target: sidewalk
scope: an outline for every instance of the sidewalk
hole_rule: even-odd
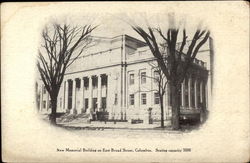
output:
[[[96,130],[96,129],[100,130],[109,129],[123,129],[140,130],[162,130],[162,128],[160,128],[160,122],[156,122],[152,124],[138,123],[140,124],[132,124],[128,122],[115,122],[117,123],[111,122],[107,122],[95,121],[90,122],[92,123],[80,122],[72,122],[62,123],[58,123],[58,125],[65,128],[74,129],[91,129]],[[170,121],[165,121],[163,125],[167,127],[165,128],[170,128]]]

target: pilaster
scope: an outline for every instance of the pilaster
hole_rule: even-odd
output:
[[[101,85],[101,75],[99,75],[98,78],[98,86],[97,90],[98,88],[97,102],[97,110],[100,111],[102,107],[102,99],[101,92],[102,94]]]

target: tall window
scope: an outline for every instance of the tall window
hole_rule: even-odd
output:
[[[155,104],[159,104],[160,102],[159,93],[154,93],[154,102]]]
[[[130,94],[130,105],[134,105],[134,94]]]
[[[98,85],[98,81],[99,82],[97,77],[95,76],[93,76],[92,79],[92,83],[93,89],[96,89]]]
[[[79,90],[81,86],[81,82],[80,79],[76,79],[75,83],[76,81],[76,89]]]
[[[146,105],[147,101],[146,100],[146,93],[142,93],[141,96],[141,103],[142,105]]]
[[[89,86],[89,78],[85,77],[84,78],[84,86],[85,90],[88,90]]]
[[[134,74],[130,74],[130,85],[133,85],[134,83]]]
[[[146,83],[146,72],[141,72],[141,84],[142,84]]]
[[[107,86],[107,75],[102,75],[101,80],[101,86]]]

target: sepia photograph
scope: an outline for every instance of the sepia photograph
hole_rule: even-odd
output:
[[[74,129],[96,129],[119,128],[130,129],[134,128],[179,130],[183,128],[190,129],[195,126],[199,127],[206,119],[208,115],[212,89],[212,63],[214,57],[213,40],[206,26],[200,26],[201,22],[197,22],[197,27],[187,29],[185,20],[177,21],[173,13],[166,15],[155,15],[168,21],[168,27],[160,27],[154,24],[143,15],[139,15],[141,19],[151,24],[145,28],[134,23],[133,18],[121,20],[113,16],[104,17],[100,18],[120,22],[115,28],[127,27],[117,36],[95,36],[95,30],[101,29],[107,35],[112,28],[102,29],[102,23],[95,26],[88,24],[81,26],[55,22],[47,24],[41,33],[41,45],[39,46],[37,66],[39,77],[36,81],[36,89],[38,112],[51,124]],[[127,34],[131,28],[134,32],[132,36]]]
[[[239,2],[171,2],[78,2],[13,3],[2,3],[1,8],[1,74],[2,82],[1,86],[2,102],[1,116],[2,138],[2,157],[4,162],[146,162],[249,162],[249,133],[249,3],[243,1]]]

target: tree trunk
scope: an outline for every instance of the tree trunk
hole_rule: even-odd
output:
[[[164,114],[163,101],[163,97],[164,96],[160,95],[160,101],[161,115],[161,128],[164,128]]]
[[[50,122],[52,125],[56,125],[56,117],[57,103],[57,96],[55,97],[51,97],[51,106],[52,108],[50,116]]]
[[[172,99],[172,129],[175,130],[179,130],[180,128],[180,122],[179,124],[180,116],[180,93],[179,89],[180,91],[180,86],[178,86],[174,84],[171,85]]]

